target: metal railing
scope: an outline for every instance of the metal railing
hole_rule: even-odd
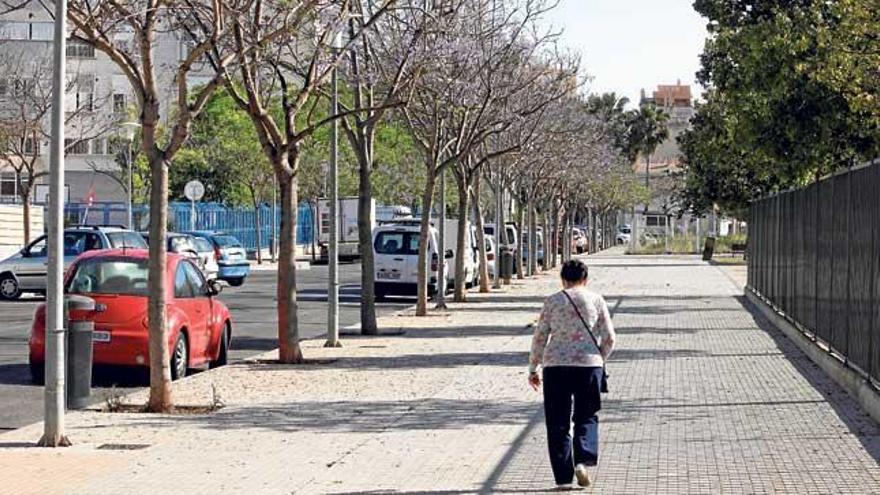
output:
[[[880,166],[872,165],[838,174],[819,181],[803,189],[789,191],[753,202],[750,208],[748,283],[750,288],[783,313],[791,321],[820,341],[851,366],[876,382],[880,380],[880,262],[877,258],[880,253]]]

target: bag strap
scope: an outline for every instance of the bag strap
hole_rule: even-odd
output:
[[[581,314],[576,304],[570,295],[564,290],[562,292],[567,298],[571,304],[584,326],[591,338],[593,342],[600,354],[602,353],[601,348],[597,340],[592,331],[590,326]],[[603,358],[603,364],[604,362],[604,356]]]

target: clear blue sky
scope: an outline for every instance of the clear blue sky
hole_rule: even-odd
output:
[[[699,67],[699,57],[706,37],[705,20],[692,9],[692,0],[560,0],[560,4],[548,18],[553,26],[564,29],[563,43],[568,47],[581,53],[583,69],[594,78],[587,88],[594,92],[614,91],[630,98],[631,102],[637,102],[640,88],[650,89],[661,83],[675,83],[677,79],[691,85],[695,98],[700,95],[701,89],[695,85],[695,73]]]

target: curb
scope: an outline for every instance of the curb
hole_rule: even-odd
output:
[[[870,417],[880,423],[880,392],[870,381],[854,370],[846,365],[844,361],[834,355],[829,349],[814,341],[806,334],[797,328],[780,313],[773,308],[749,287],[745,287],[745,294],[748,301],[773,325],[798,347],[810,360],[822,369],[824,373],[855,399]]]

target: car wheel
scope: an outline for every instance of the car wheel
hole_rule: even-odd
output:
[[[11,275],[7,274],[0,277],[0,298],[7,300],[17,300],[21,295],[21,290],[17,280]]]
[[[171,368],[172,380],[177,380],[186,376],[188,367],[188,345],[186,337],[184,333],[180,332],[173,348],[171,359]]]
[[[31,380],[34,385],[38,385],[42,386],[45,382],[45,363],[29,363],[30,374],[31,376]]]
[[[228,364],[228,354],[231,342],[231,324],[227,321],[224,326],[220,339],[218,356],[215,361],[211,362],[210,367],[215,368]]]
[[[227,280],[230,286],[237,287],[243,285],[245,278],[246,277],[240,277],[236,278],[232,278]]]

